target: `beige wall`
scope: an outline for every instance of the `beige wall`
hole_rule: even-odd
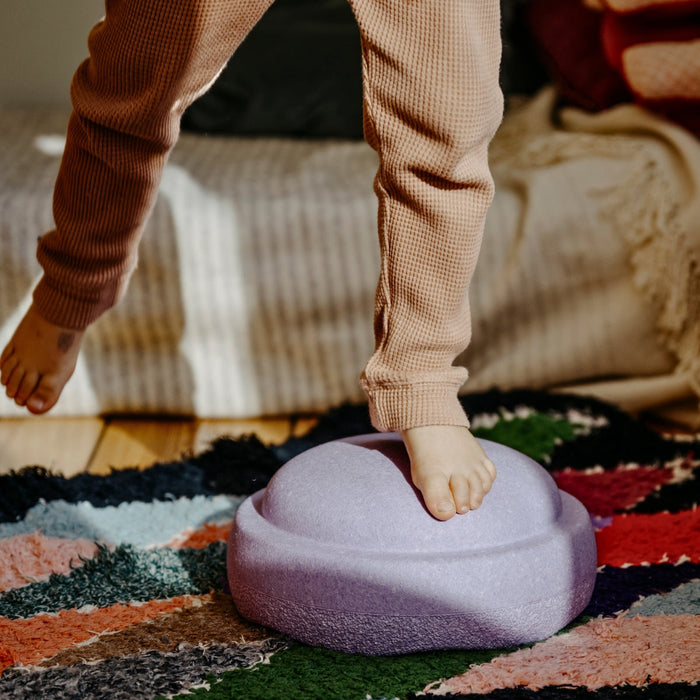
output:
[[[72,75],[78,65],[87,55],[87,35],[90,29],[104,13],[104,0],[0,0],[0,106],[17,105],[69,105],[69,86]]]

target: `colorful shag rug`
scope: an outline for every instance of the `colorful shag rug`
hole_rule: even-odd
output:
[[[262,487],[283,462],[306,448],[334,438],[371,431],[364,406],[343,406],[327,414],[308,435],[268,448],[253,437],[218,440],[208,452],[173,463],[97,476],[81,475],[67,480],[34,466],[0,478],[0,698],[144,698],[171,697],[353,700],[427,697],[512,699],[519,698],[700,698],[700,513],[699,509],[700,439],[663,437],[607,405],[593,400],[531,392],[488,393],[464,399],[476,434],[517,448],[543,463],[561,487],[586,504],[597,532],[599,571],[593,598],[585,611],[566,630],[540,643],[515,649],[434,652],[391,657],[349,655],[308,647],[239,618],[228,594],[225,567],[226,538],[233,514],[244,496]]]

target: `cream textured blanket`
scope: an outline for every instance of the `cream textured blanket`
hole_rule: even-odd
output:
[[[345,400],[363,400],[357,379],[372,349],[372,307],[379,262],[372,183],[377,157],[365,144],[356,142],[218,138],[183,135],[166,169],[158,201],[142,243],[139,266],[125,300],[89,330],[79,366],[53,414],[86,415],[101,412],[156,412],[236,417],[320,410]],[[492,146],[491,161],[497,188],[471,293],[474,333],[471,346],[462,358],[471,375],[463,390],[476,391],[492,387],[544,387],[614,378],[616,387],[634,384],[636,408],[700,389],[700,143],[688,133],[630,105],[597,115],[555,110],[553,92],[548,90],[510,111]],[[25,308],[39,271],[33,255],[36,237],[52,226],[50,202],[67,114],[7,110],[0,112],[0,244],[4,253],[0,281],[0,343],[6,342]],[[20,414],[10,401],[0,401],[0,415]]]

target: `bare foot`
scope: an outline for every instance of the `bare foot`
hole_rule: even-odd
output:
[[[55,405],[65,385],[72,375],[75,368],[84,332],[57,326],[43,319],[32,306],[21,321],[12,338],[0,356],[0,384],[6,387],[6,395],[20,406],[25,406],[31,413],[38,414],[47,412]]]
[[[448,520],[457,513],[465,513],[480,506],[483,499],[490,489],[496,475],[495,466],[486,456],[482,448],[466,427],[448,425],[432,425],[412,428],[400,432],[411,460],[411,475],[414,484],[422,493],[427,508],[434,517],[440,520]]]

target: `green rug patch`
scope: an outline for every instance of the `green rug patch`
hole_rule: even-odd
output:
[[[511,447],[525,454],[539,462],[546,462],[556,445],[561,442],[575,440],[585,426],[577,426],[565,418],[538,412],[534,412],[525,417],[517,416],[507,419],[500,419],[491,427],[475,427],[472,431],[475,436],[503,444]]]
[[[182,700],[192,697],[212,699],[217,698],[244,698],[248,700],[260,700],[302,698],[306,700],[361,700],[369,696],[376,698],[403,698],[410,692],[418,692],[437,679],[450,677],[464,672],[473,664],[481,664],[503,654],[506,650],[458,650],[425,652],[400,656],[382,656],[370,657],[358,654],[348,654],[296,644],[271,656],[268,663],[259,664],[251,669],[229,671],[218,677],[210,675],[206,678],[210,688],[193,688],[188,693],[176,696]]]

